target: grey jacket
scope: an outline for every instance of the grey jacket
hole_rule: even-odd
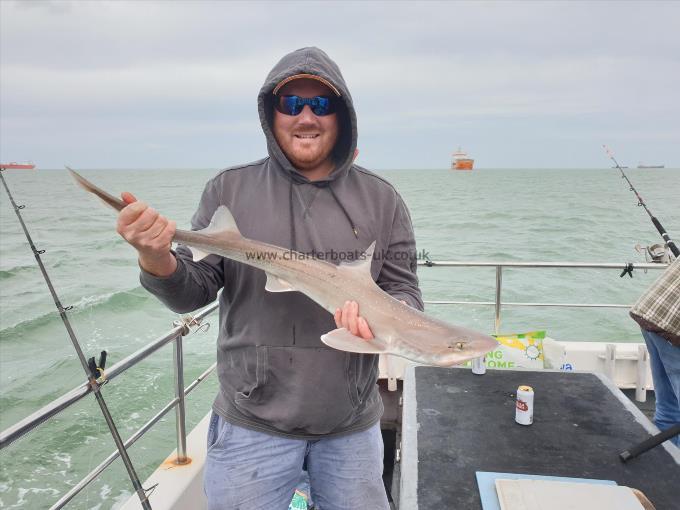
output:
[[[351,96],[336,64],[318,48],[303,48],[284,57],[270,72],[258,95],[258,109],[270,156],[257,162],[223,170],[207,184],[191,227],[196,230],[206,227],[219,204],[229,207],[242,234],[248,238],[322,256],[335,264],[358,257],[373,241],[377,241],[371,273],[381,289],[421,310],[423,305],[416,275],[416,250],[410,217],[404,202],[392,186],[382,178],[352,163],[357,141],[357,124]],[[220,329],[217,345],[217,370],[220,388],[212,409],[233,424],[281,435],[309,439],[363,430],[379,420],[383,409],[377,386],[378,356],[342,352],[323,345],[319,336],[335,328],[333,316],[300,292],[272,293],[266,292],[264,271],[213,255],[194,263],[187,247],[179,246],[176,251],[177,271],[167,278],[159,278],[142,271],[140,283],[173,310],[184,314],[214,301],[220,288]],[[272,90],[283,78],[302,73],[323,76],[340,91],[344,106],[339,110],[340,134],[334,153],[336,168],[326,180],[311,182],[293,167],[279,147],[271,131]]]

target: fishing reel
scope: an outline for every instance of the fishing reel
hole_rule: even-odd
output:
[[[675,260],[669,247],[660,243],[649,245],[644,247],[638,243],[635,248],[638,253],[643,253],[645,258],[645,262],[668,264]]]

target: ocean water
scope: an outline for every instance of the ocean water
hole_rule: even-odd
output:
[[[616,169],[538,169],[454,171],[415,169],[379,171],[397,188],[410,208],[419,250],[427,252],[432,260],[481,261],[638,262],[644,259],[633,247],[661,242],[659,234]],[[115,232],[115,214],[75,186],[65,170],[31,172],[3,172],[17,203],[27,206],[21,212],[49,274],[64,306],[74,306],[68,315],[87,357],[107,349],[109,366],[168,331],[177,317],[139,287],[135,253]],[[84,381],[84,374],[3,188],[0,200],[0,429],[5,429]],[[115,449],[95,400],[89,396],[0,452],[0,508],[47,508]],[[661,273],[636,271],[633,278],[620,278],[616,270],[516,269],[503,271],[503,299],[508,301],[630,304]],[[82,170],[83,174],[111,193],[130,190],[187,229],[205,182],[216,170],[155,170]],[[640,334],[624,309],[507,308],[503,310],[502,332],[518,332],[543,329],[553,338],[578,341],[640,341]],[[123,438],[127,438],[173,397],[172,348],[168,346],[105,386],[103,393]],[[492,268],[419,268],[419,275],[425,300],[493,301],[496,271]],[[680,171],[671,169],[631,170],[626,171],[645,201],[676,241],[680,241]],[[70,508],[114,508],[131,495],[131,485],[120,460],[72,501]],[[140,478],[144,480],[175,446],[173,412],[132,447],[130,453]],[[189,336],[184,343],[186,385],[214,361],[216,328]],[[493,306],[428,305],[427,312],[446,320],[489,332],[493,332]],[[218,386],[211,376],[188,397],[187,422],[192,428],[208,410]]]

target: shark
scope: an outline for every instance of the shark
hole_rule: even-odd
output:
[[[375,242],[371,244],[363,255],[356,260],[338,265],[278,246],[250,239],[242,235],[229,209],[222,205],[217,208],[208,227],[196,231],[176,230],[173,240],[190,248],[194,262],[213,254],[264,270],[267,276],[265,290],[272,292],[302,292],[332,314],[347,301],[357,301],[362,316],[367,322],[375,338],[366,340],[353,334],[345,328],[338,328],[321,335],[320,340],[329,347],[344,351],[366,354],[387,354],[399,356],[419,364],[444,367],[454,366],[479,357],[496,348],[498,342],[491,336],[437,319],[409,306],[382,290],[373,279],[370,272]],[[128,204],[101,189],[70,168],[66,167],[80,187],[100,198],[105,203],[119,212]]]

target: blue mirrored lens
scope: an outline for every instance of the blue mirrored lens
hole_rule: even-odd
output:
[[[334,113],[334,104],[331,98],[323,96],[318,96],[311,98],[304,98],[297,96],[279,96],[276,104],[278,111],[287,115],[297,116],[301,113],[305,105],[309,105],[315,115],[319,116],[323,116]]]
[[[304,106],[305,105],[298,100],[302,99],[297,96],[284,96],[280,98],[280,111],[286,114],[295,116],[299,114]]]
[[[317,96],[311,99],[311,103],[309,103],[311,108],[315,115],[320,116],[328,115],[330,108],[329,109],[330,102],[329,98]]]

